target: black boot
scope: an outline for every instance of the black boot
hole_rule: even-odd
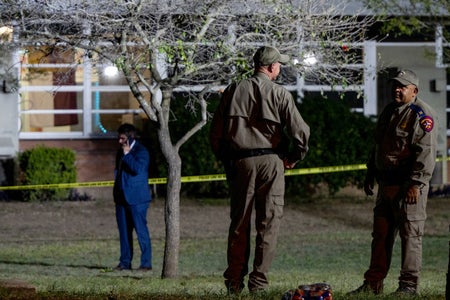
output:
[[[244,287],[244,285],[242,281],[225,280],[225,285],[229,294],[240,294]]]
[[[399,285],[398,289],[392,294],[394,295],[401,298],[409,297],[413,297],[418,296],[417,289],[417,282],[415,281],[411,281],[405,282],[401,281],[400,280]]]
[[[346,294],[349,295],[356,295],[362,293],[369,293],[377,295],[381,294],[383,291],[383,281],[371,282],[365,280],[362,285],[358,288]]]

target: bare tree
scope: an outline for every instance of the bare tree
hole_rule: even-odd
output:
[[[360,14],[354,10],[348,15],[345,6],[331,5],[329,0],[295,1],[257,0],[253,1],[181,0],[4,0],[0,5],[1,22],[6,25],[14,24],[22,45],[45,45],[84,49],[87,57],[93,61],[111,62],[123,72],[133,94],[148,117],[157,124],[158,138],[168,167],[167,196],[165,207],[166,239],[162,278],[177,277],[178,269],[180,234],[180,198],[182,162],[178,151],[186,141],[206,124],[208,117],[205,93],[215,86],[226,84],[251,72],[251,57],[257,47],[267,44],[276,46],[283,52],[289,54],[299,62],[291,65],[289,74],[335,84],[350,84],[361,79],[361,71],[353,68],[352,64],[361,62],[362,43],[367,28],[375,19]],[[175,88],[193,85],[203,87],[195,98],[201,110],[200,120],[177,141],[171,141],[169,121],[172,94]],[[314,65],[302,62],[309,56],[321,62]]]

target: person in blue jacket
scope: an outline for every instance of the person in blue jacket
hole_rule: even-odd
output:
[[[149,153],[145,146],[136,140],[136,128],[130,124],[123,124],[118,129],[118,138],[121,147],[117,151],[114,175],[114,184],[113,193],[115,205],[115,210],[120,240],[120,260],[116,270],[131,270],[132,266],[133,250],[133,229],[135,230],[141,251],[141,256],[139,270],[147,271],[152,269],[152,251],[150,235],[147,225],[147,213],[151,200],[150,188],[148,182]]]

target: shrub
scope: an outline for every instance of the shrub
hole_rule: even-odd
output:
[[[373,119],[367,117],[360,113],[351,112],[349,107],[344,101],[319,98],[305,98],[298,108],[311,130],[309,145],[309,150],[303,162],[297,164],[296,168],[308,168],[347,165],[366,163],[373,144],[373,134],[376,124]],[[366,171],[351,171],[286,177],[286,194],[305,196],[312,196],[318,193],[322,193],[324,186],[327,190],[328,194],[332,195],[350,183],[361,187]]]
[[[375,121],[361,114],[352,112],[345,100],[334,99],[327,99],[320,97],[310,97],[305,99],[297,106],[303,117],[311,128],[310,149],[304,161],[298,164],[295,168],[306,168],[358,164],[365,163],[371,148]],[[361,185],[365,175],[365,171],[348,171],[342,172],[295,176],[286,176],[286,194],[292,196],[310,197],[325,189],[327,193],[332,195],[349,184]],[[216,160],[210,148],[209,139],[210,122],[185,143],[180,149],[183,164],[182,171],[182,176],[224,173],[222,164]],[[189,112],[185,106],[187,95],[178,95],[171,108],[176,119],[172,120],[173,125],[171,132],[173,140],[178,140],[185,132],[189,128],[198,121],[198,117]],[[210,182],[192,183],[182,185],[182,193],[189,197],[216,197],[221,198],[228,195],[228,186],[226,181],[214,181]],[[152,163],[158,164],[158,175],[165,177],[167,172],[163,156],[159,153],[152,157]],[[218,94],[212,94],[209,100],[209,111],[214,113],[219,101]],[[157,145],[157,138],[154,136],[150,138],[150,143]],[[146,130],[150,132],[155,132],[155,128]]]
[[[43,146],[36,147],[22,152],[18,157],[20,173],[18,181],[18,185],[31,185],[67,183],[76,182],[75,154],[72,150],[63,148],[54,148]],[[24,190],[22,197],[24,201],[44,201],[67,200],[70,194],[71,189],[56,188],[54,189],[38,189]]]

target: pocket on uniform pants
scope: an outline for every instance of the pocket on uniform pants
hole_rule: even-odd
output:
[[[404,236],[405,237],[414,237],[423,236],[424,232],[424,227],[425,221],[423,220],[407,220],[409,221],[403,223],[403,227],[400,228],[400,234]]]
[[[271,201],[273,205],[274,215],[277,217],[281,217],[283,213],[284,201],[284,195],[272,195],[271,197]]]

